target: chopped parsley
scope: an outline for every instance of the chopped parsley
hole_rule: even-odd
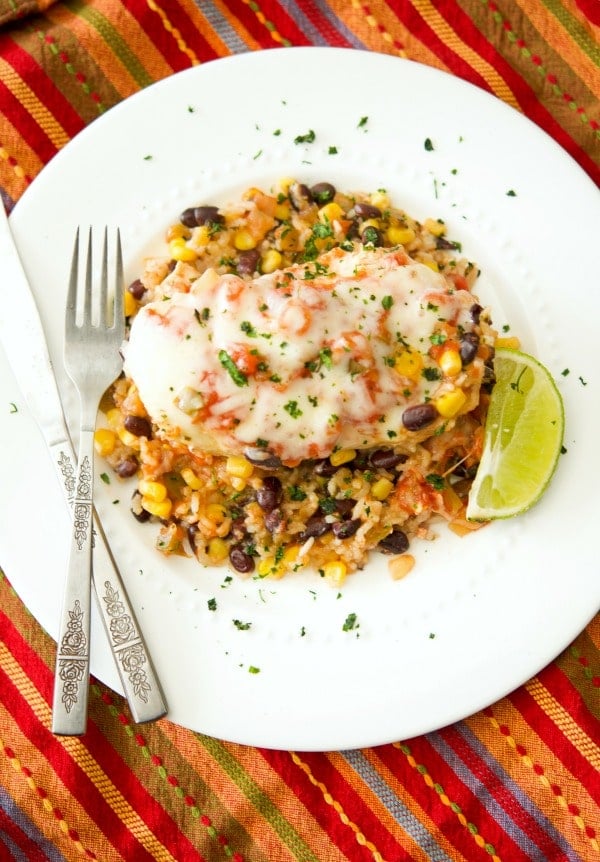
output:
[[[257,337],[257,333],[255,329],[252,324],[248,321],[243,321],[240,325],[240,329],[246,334],[250,337],[253,338]]]
[[[434,489],[439,491],[443,490],[445,486],[445,482],[444,477],[440,475],[435,473],[431,473],[426,476],[426,480]]]
[[[289,495],[291,500],[296,501],[302,501],[306,499],[307,495],[300,487],[296,485],[292,485],[289,489]]]
[[[256,674],[260,673],[260,668],[256,667],[257,666],[250,665],[248,669],[248,672],[252,674]]]
[[[212,598],[207,601],[207,606],[210,611],[216,611],[217,607],[217,603],[215,598]]]
[[[233,619],[233,623],[236,628],[241,631],[249,630],[251,627],[251,623],[249,622],[243,622],[237,619]]]
[[[304,413],[298,406],[298,402],[295,400],[291,400],[286,404],[284,405],[284,409],[291,417],[295,419],[300,417]]]
[[[424,142],[424,146],[425,150],[429,152],[434,150],[434,147],[432,142],[430,138],[428,137],[427,137]]]
[[[100,474],[100,476],[101,480],[106,484],[110,484],[110,479],[107,473],[104,472]]]
[[[229,354],[224,350],[220,350],[218,354],[219,361],[224,369],[228,372],[231,378],[236,385],[240,387],[248,385],[248,381],[247,377],[237,366]]]
[[[303,135],[299,135],[294,138],[294,144],[310,143],[314,142],[316,136],[314,130],[310,129],[307,133]]]
[[[392,296],[388,295],[384,296],[381,302],[382,306],[384,310],[389,311],[391,308],[394,302]]]
[[[363,128],[363,130],[368,122],[369,117],[368,116],[365,116],[361,117],[357,125],[358,128]]]
[[[350,613],[346,618],[342,627],[342,631],[350,631],[355,630],[358,626],[357,617],[357,613]]]

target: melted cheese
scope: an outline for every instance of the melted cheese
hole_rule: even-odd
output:
[[[454,290],[439,273],[407,257],[403,250],[361,249],[348,253],[336,248],[313,263],[303,264],[247,282],[231,274],[199,279],[188,291],[142,307],[134,319],[125,353],[125,373],[136,383],[141,398],[160,435],[197,451],[219,454],[236,454],[256,445],[268,448],[286,464],[329,455],[336,447],[364,448],[378,445],[393,446],[403,433],[402,414],[407,407],[433,399],[448,383],[422,371],[437,365],[428,353],[444,321],[468,331],[474,329],[469,310],[476,300],[467,290]],[[417,373],[406,377],[395,360],[408,349],[418,356]]]

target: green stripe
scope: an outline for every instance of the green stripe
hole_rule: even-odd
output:
[[[96,30],[129,72],[138,85],[142,88],[152,84],[154,80],[148,73],[135,54],[130,49],[127,43],[115,29],[105,16],[101,14],[93,7],[80,0],[71,7],[72,11],[89,23]]]
[[[580,48],[596,65],[600,65],[600,46],[585,29],[558,0],[540,0],[560,23],[567,32]]]
[[[221,742],[210,737],[199,734],[194,734],[199,742],[210,754],[247,798],[260,814],[271,826],[290,851],[302,862],[319,862],[298,834],[288,822],[280,813],[276,805],[249,776]]]

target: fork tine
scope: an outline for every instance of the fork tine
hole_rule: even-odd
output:
[[[92,321],[92,293],[93,289],[92,274],[92,229],[90,226],[88,237],[88,243],[86,264],[85,287],[83,310],[83,316],[82,325],[90,325]]]
[[[120,231],[117,227],[116,240],[115,288],[114,299],[114,309],[113,326],[120,334],[123,339],[125,330],[124,303],[123,278],[124,278],[121,240]]]
[[[66,308],[71,325],[74,325],[77,306],[77,291],[79,260],[79,226],[76,231],[75,239],[72,257],[69,281]]]
[[[107,319],[108,311],[107,304],[108,282],[108,271],[107,267],[108,251],[108,234],[107,227],[105,227],[103,236],[102,257],[101,267],[100,290],[100,301],[99,324],[102,328],[108,325]]]

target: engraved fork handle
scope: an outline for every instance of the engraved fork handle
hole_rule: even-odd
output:
[[[125,695],[135,722],[142,723],[158,719],[166,714],[167,708],[159,681],[121,577],[110,552],[98,518],[94,512],[95,528],[92,567],[92,576],[101,616]],[[49,449],[67,504],[74,505],[76,465],[73,449],[65,426],[63,438]]]
[[[90,624],[92,545],[93,539],[92,516],[93,464],[93,430],[89,427],[81,427],[76,479],[69,559],[60,617],[55,670],[52,716],[52,732],[61,735],[82,735],[86,731],[89,684],[90,656]]]

